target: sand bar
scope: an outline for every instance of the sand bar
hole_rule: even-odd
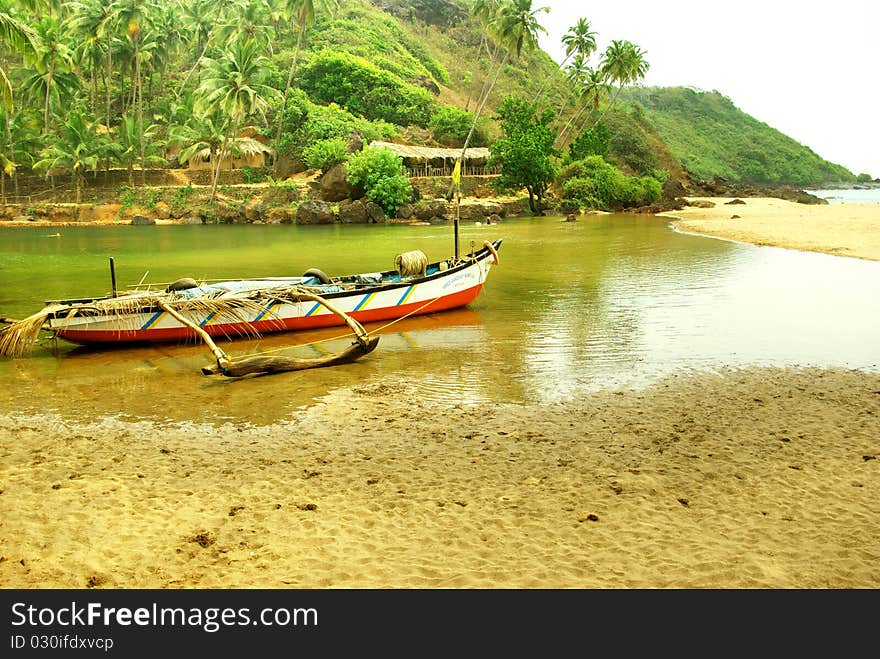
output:
[[[677,230],[755,244],[818,252],[880,261],[880,204],[855,203],[810,205],[773,198],[740,197],[744,204],[728,204],[736,198],[708,198],[688,198],[692,202],[707,202],[715,204],[712,208],[689,207],[663,214],[678,220],[674,223]]]
[[[271,426],[178,425],[108,419],[85,422],[50,417],[0,415],[0,586],[7,588],[386,588],[879,588],[880,579],[880,374],[846,370],[764,368],[667,378],[648,389],[598,393],[562,404],[436,408],[388,382],[339,390],[288,420]]]

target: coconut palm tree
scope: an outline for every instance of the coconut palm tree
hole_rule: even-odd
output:
[[[130,186],[134,185],[133,171],[135,163],[140,161],[140,134],[136,119],[130,115],[125,115],[115,130],[115,139],[110,146],[110,150],[115,160],[127,169],[128,175],[128,182]],[[144,159],[148,165],[163,165],[166,161],[158,152],[158,146],[154,140],[160,127],[156,124],[151,124],[143,130],[143,137],[145,141],[145,152]]]
[[[274,175],[277,179],[278,173],[281,136],[286,106],[297,64],[300,51],[305,39],[305,32],[316,22],[316,10],[321,7],[333,12],[338,6],[338,0],[318,0],[318,4],[313,0],[287,0],[287,14],[296,27],[297,39],[296,44],[280,106],[275,141],[275,150]]]
[[[602,102],[611,93],[611,85],[602,69],[587,68],[580,76],[577,85],[578,94],[582,106],[569,120],[559,135],[561,142],[560,150],[564,148],[572,136],[577,134],[582,130],[593,114],[597,112]],[[578,130],[572,130],[574,126],[579,126]]]
[[[35,31],[39,39],[39,44],[34,54],[29,58],[33,71],[21,85],[28,95],[42,100],[43,108],[43,132],[48,132],[52,107],[57,106],[63,93],[70,92],[77,87],[78,81],[71,72],[74,64],[74,52],[64,37],[65,32],[58,19],[50,15],[45,15],[35,27]]]
[[[236,135],[244,120],[253,115],[261,115],[265,120],[265,112],[269,106],[269,100],[278,96],[278,91],[262,82],[263,69],[269,60],[260,54],[258,42],[238,37],[229,47],[223,55],[215,59],[205,59],[203,79],[198,89],[195,107],[197,111],[219,110],[226,118],[223,144],[214,166],[211,201],[215,198],[221,163],[230,139]]]
[[[599,66],[609,82],[616,83],[618,87],[611,101],[603,111],[597,121],[614,105],[623,87],[628,84],[634,84],[644,78],[650,66],[645,57],[646,53],[635,44],[625,40],[613,40],[606,49]]]
[[[31,27],[14,17],[7,11],[0,10],[0,46],[3,50],[10,49],[24,55],[36,55],[39,39]],[[8,112],[12,112],[14,106],[13,101],[13,90],[4,70],[0,66],[0,104]]]
[[[490,66],[483,92],[474,113],[471,126],[464,142],[459,160],[463,160],[467,149],[487,100],[501,72],[511,56],[518,58],[523,49],[530,50],[536,46],[538,32],[547,32],[537,19],[538,12],[549,12],[549,7],[532,8],[532,0],[503,0],[499,4],[494,16],[486,22],[489,37],[495,40],[499,48],[505,53],[499,61],[493,76]]]
[[[82,111],[74,110],[68,116],[65,122],[61,125],[59,133],[40,154],[40,159],[32,166],[35,171],[44,171],[47,178],[57,171],[66,171],[70,173],[75,192],[75,203],[81,202],[81,192],[85,184],[85,175],[87,171],[97,169],[99,161],[108,144],[107,136],[99,133],[96,129],[97,123],[90,120]]]
[[[124,27],[125,33],[132,46],[134,71],[133,76],[133,98],[136,102],[142,178],[142,183],[144,182],[145,160],[145,152],[143,142],[144,135],[143,104],[142,67],[141,45],[146,32],[152,21],[156,11],[156,6],[152,0],[117,0],[117,21]]]
[[[271,44],[273,39],[273,31],[268,22],[270,18],[270,9],[266,0],[249,0],[239,11],[226,17],[225,21],[220,24],[217,31],[218,43],[229,44],[240,35],[245,41],[252,40],[257,40],[263,48],[272,54]]]
[[[579,57],[584,63],[597,50],[596,33],[591,30],[590,22],[585,18],[580,18],[561,39],[562,42],[565,47],[565,57],[559,66],[564,69],[567,62],[573,57]],[[547,77],[535,96],[533,102],[538,100],[550,79],[551,78]]]
[[[92,76],[95,81],[95,69],[98,63],[95,57],[100,57],[104,67],[105,107],[105,124],[109,130],[111,123],[111,90],[113,41],[114,35],[112,24],[116,16],[117,3],[103,0],[81,0],[83,1],[69,3],[71,14],[67,26],[87,50],[92,67]]]

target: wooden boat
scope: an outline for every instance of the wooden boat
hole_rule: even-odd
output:
[[[140,288],[116,295],[113,275],[114,294],[102,297],[48,301],[41,312],[12,324],[0,333],[0,356],[22,355],[36,340],[38,332],[45,329],[66,340],[83,345],[116,345],[137,342],[181,342],[202,338],[216,355],[219,367],[210,371],[230,375],[227,356],[212,342],[212,337],[234,338],[349,324],[358,340],[351,354],[337,355],[322,362],[285,369],[263,363],[262,373],[315,367],[350,361],[372,350],[379,338],[369,338],[361,323],[386,321],[462,307],[476,300],[493,265],[497,264],[501,239],[469,254],[429,264],[420,251],[397,256],[396,270],[331,277],[319,271],[308,271],[300,277],[276,277],[203,283],[181,280],[160,291]],[[409,264],[400,257],[413,254],[422,257]]]

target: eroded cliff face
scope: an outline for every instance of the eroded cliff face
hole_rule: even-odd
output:
[[[467,12],[461,4],[452,0],[412,0],[408,1],[398,0],[371,0],[373,5],[400,19],[412,21],[418,20],[424,23],[442,28],[454,26],[467,18]]]

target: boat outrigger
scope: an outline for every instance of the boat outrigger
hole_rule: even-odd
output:
[[[482,248],[464,255],[429,264],[422,251],[407,252],[395,258],[395,270],[333,277],[312,269],[298,277],[275,277],[202,283],[185,278],[158,290],[140,287],[117,294],[112,259],[111,270],[113,293],[102,297],[49,301],[41,311],[21,321],[7,321],[9,326],[0,331],[0,356],[13,357],[26,353],[43,329],[73,343],[111,346],[136,342],[184,342],[198,338],[208,344],[218,365],[201,369],[203,373],[236,376],[313,368],[353,361],[375,349],[379,337],[370,337],[362,323],[386,321],[462,307],[474,301],[480,293],[492,266],[499,263],[498,251],[502,241],[484,242]],[[214,337],[232,338],[345,325],[352,329],[356,341],[342,353],[311,360],[262,356],[231,359],[213,342]]]

